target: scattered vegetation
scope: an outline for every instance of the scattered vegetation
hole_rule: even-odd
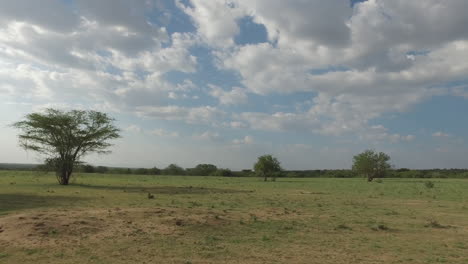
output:
[[[451,178],[468,179],[468,169],[442,169],[416,170],[404,168],[400,169],[391,169],[386,172],[385,178],[420,178],[424,179],[439,178]],[[356,171],[345,169],[328,169],[320,170],[284,170],[277,176],[284,178],[353,178],[362,177]],[[162,175],[162,170],[156,167],[150,168],[124,168],[100,166],[95,166],[88,164],[81,164],[76,167],[76,172],[83,173],[125,174],[146,175]],[[238,177],[256,177],[255,173],[251,170],[232,171],[228,169],[218,169],[216,172],[210,175],[195,175],[187,173],[182,173],[188,176],[215,176]],[[10,170],[33,171],[38,170],[38,164],[14,164],[0,163],[0,170]]]
[[[186,175],[186,171],[181,167],[176,164],[171,164],[169,165],[161,171],[161,174],[164,175]]]
[[[434,186],[434,182],[430,181],[425,181],[427,182],[424,182],[425,187],[428,188],[433,188]]]
[[[189,261],[194,263],[311,263],[311,258],[318,263],[378,263],[384,259],[386,263],[430,263],[437,258],[449,263],[467,263],[466,246],[468,211],[463,209],[468,181],[451,179],[437,181],[437,199],[433,198],[433,192],[420,193],[423,181],[416,179],[385,179],[385,184],[363,184],[362,179],[310,179],[292,178],[282,182],[267,184],[257,178],[212,177],[204,176],[169,176],[102,174],[80,174],[75,182],[66,187],[54,184],[54,175],[15,171],[0,171],[0,258],[2,263],[141,263],[159,262],[183,263]]]

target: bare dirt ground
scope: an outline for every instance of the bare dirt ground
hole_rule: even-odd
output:
[[[237,227],[254,223],[258,221],[275,221],[281,219],[293,219],[302,217],[300,212],[289,211],[283,208],[271,208],[241,212],[237,211],[200,209],[161,208],[123,208],[101,209],[61,209],[29,210],[0,217],[0,248],[10,249],[10,251],[27,252],[21,259],[32,262],[36,261],[33,256],[42,255],[47,256],[47,263],[61,263],[62,258],[57,259],[50,256],[58,256],[69,255],[73,261],[81,260],[86,262],[105,263],[113,262],[120,263],[131,261],[145,261],[166,259],[171,259],[171,263],[213,263],[217,261],[208,259],[215,257],[213,251],[224,251],[224,246],[219,245],[220,239],[205,230],[230,230],[235,233]],[[185,261],[186,256],[178,260],[176,256],[180,247],[182,252],[186,249],[184,244],[189,244],[201,247],[201,252],[208,251],[207,256],[193,256],[187,257],[192,261]],[[87,245],[89,254],[98,256],[105,255],[105,259],[96,258],[101,261],[92,261],[76,251],[72,253],[69,248],[76,248],[83,245]],[[173,252],[166,256],[163,249],[156,257],[147,252],[153,252],[161,246],[161,241],[178,241],[174,248],[165,249]],[[121,252],[128,252],[131,247],[136,248],[133,258],[125,258]],[[254,263],[258,261],[257,257],[244,258],[244,263]],[[88,248],[94,245],[103,252],[97,253]],[[126,250],[122,250],[111,243],[117,243]],[[236,259],[243,259],[239,256],[230,256]],[[226,263],[233,262],[226,259]]]
[[[226,215],[216,218],[213,213],[206,213],[199,211],[193,211],[189,214],[177,209],[165,209],[161,208],[147,209],[112,208],[112,209],[61,210],[20,213],[0,218],[0,243],[6,243],[19,246],[47,246],[59,243],[73,243],[80,239],[97,240],[118,236],[123,237],[131,237],[140,234],[138,233],[168,235],[175,235],[180,231],[177,227],[187,225],[214,225],[226,222]]]
[[[48,246],[59,244],[75,243],[82,239],[99,241],[106,238],[138,236],[140,234],[169,235],[179,235],[184,233],[182,227],[210,227],[223,226],[244,221],[291,219],[300,217],[301,213],[297,211],[289,211],[283,208],[270,208],[262,210],[249,211],[244,213],[214,210],[198,209],[158,208],[114,208],[110,209],[83,209],[36,210],[8,215],[0,218],[0,244],[8,244],[12,246]]]

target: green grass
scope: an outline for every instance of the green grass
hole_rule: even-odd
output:
[[[468,181],[457,179],[430,179],[434,186],[427,188],[426,180],[410,179],[383,179],[381,183],[369,183],[362,179],[279,179],[275,182],[264,182],[258,178],[242,178],[81,174],[76,176],[72,185],[63,187],[57,184],[54,176],[28,172],[2,171],[0,175],[0,226],[4,230],[0,235],[0,263],[109,263],[150,262],[171,263],[235,263],[468,263]],[[148,199],[148,193],[154,194],[154,199]]]

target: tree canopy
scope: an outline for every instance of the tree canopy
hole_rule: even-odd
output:
[[[27,150],[31,150],[47,156],[45,160],[48,165],[56,171],[58,182],[63,185],[67,185],[72,174],[74,168],[83,156],[90,153],[109,153],[108,148],[112,145],[109,141],[120,137],[120,130],[113,125],[114,119],[110,118],[107,114],[95,111],[87,111],[77,110],[65,111],[54,109],[47,109],[43,112],[33,113],[26,115],[24,120],[14,123],[12,126],[20,130],[19,138],[20,146]]]
[[[198,164],[195,168],[187,169],[187,173],[188,171],[190,175],[207,176],[211,175],[212,174],[217,171],[217,167],[215,165],[211,164]]]
[[[176,164],[171,164],[162,170],[162,174],[165,175],[185,175],[186,173],[185,169]]]
[[[258,157],[257,161],[254,165],[254,169],[255,173],[261,177],[264,177],[264,181],[267,181],[267,177],[272,177],[273,180],[275,180],[277,175],[281,172],[282,168],[281,169],[280,163],[276,158],[271,155],[265,155]]]
[[[390,158],[388,155],[382,152],[377,153],[373,150],[367,150],[353,157],[353,162],[352,169],[358,173],[363,175],[367,177],[368,181],[372,181],[375,177],[376,178],[384,177],[386,172],[392,167],[389,162]]]

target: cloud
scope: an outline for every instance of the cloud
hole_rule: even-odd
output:
[[[234,44],[233,38],[241,31],[236,21],[246,13],[236,5],[234,1],[214,0],[210,1],[198,0],[191,0],[189,5],[185,5],[179,0],[175,0],[178,7],[191,17],[197,29],[198,34],[208,43],[215,46],[230,46]]]
[[[468,64],[464,59],[468,54],[468,30],[462,26],[467,19],[460,10],[468,6],[466,1],[426,1],[423,6],[401,1],[372,0],[356,4],[353,9],[344,2],[327,1],[326,7],[313,8],[317,1],[297,2],[259,1],[234,1],[239,10],[246,9],[255,22],[265,25],[271,42],[231,47],[226,46],[215,51],[217,67],[239,73],[242,83],[248,92],[260,95],[279,94],[310,93],[316,104],[306,113],[246,113],[238,115],[239,119],[244,119],[255,128],[263,127],[272,130],[296,129],[300,119],[310,130],[331,135],[339,135],[347,131],[359,132],[362,127],[369,127],[368,122],[387,113],[408,111],[413,106],[431,97],[448,93],[446,86],[455,80],[465,80]],[[312,24],[309,11],[321,10],[314,18],[328,21],[332,16],[337,23]],[[465,96],[464,88],[452,89],[453,94]],[[451,19],[441,19],[439,13],[450,14]],[[265,122],[262,118],[269,119],[271,123]]]
[[[439,131],[434,133],[431,135],[434,137],[450,137],[450,134]]]
[[[233,87],[231,91],[226,91],[221,88],[220,87],[215,85],[209,84],[208,87],[212,90],[208,93],[219,100],[220,104],[227,105],[234,105],[243,104],[247,102],[247,97],[245,89],[238,87]]]
[[[468,86],[464,85],[460,85],[462,86],[456,86],[451,88],[451,94],[456,96],[465,97],[463,98],[468,99]]]
[[[254,141],[253,137],[249,136],[245,136],[244,138],[238,139],[234,139],[232,142],[233,144],[238,145],[244,145],[253,144],[254,142]]]
[[[350,33],[347,24],[347,20],[352,14],[352,10],[347,1],[323,1],[319,0],[299,1],[290,1],[250,0],[238,0],[239,4],[242,8],[246,9],[248,14],[253,14],[255,22],[264,24],[267,30],[268,34],[270,40],[275,40],[279,46],[288,46],[292,43],[296,43],[304,49],[316,49],[320,46],[341,46],[347,44],[350,38]],[[333,24],[328,22],[333,20]]]
[[[173,132],[167,131],[163,129],[159,128],[160,129],[156,129],[149,131],[148,130],[148,135],[149,134],[161,137],[175,137],[173,138],[179,137],[179,133],[177,132]]]
[[[307,114],[303,113],[301,114],[291,113],[277,112],[273,114],[269,114],[257,112],[245,112],[238,114],[234,115],[234,119],[239,120],[234,125],[241,124],[247,124],[251,129],[269,131],[312,131],[312,129],[319,126],[319,120],[313,120],[312,118],[308,118]]]
[[[0,95],[12,101],[26,101],[38,104],[76,103],[101,107],[114,111],[134,112],[135,107],[146,105],[159,105],[178,91],[187,91],[196,86],[188,79],[181,81],[167,81],[165,74],[174,71],[192,73],[196,71],[197,59],[188,50],[199,41],[196,36],[190,33],[175,32],[169,35],[163,27],[151,22],[148,14],[159,7],[150,1],[98,1],[78,0],[72,5],[47,0],[38,5],[23,0],[1,4],[0,17]]]
[[[365,130],[361,136],[361,139],[368,141],[377,142],[383,142],[387,141],[392,143],[405,142],[409,142],[414,140],[415,136],[410,134],[408,135],[401,135],[397,133],[389,133],[388,129],[381,125],[374,125],[376,126],[372,126],[368,129]]]
[[[46,0],[39,2],[33,2],[26,0],[19,0],[15,1],[1,1],[2,8],[0,10],[0,25],[4,25],[12,20],[20,21],[21,22],[28,21],[41,27],[50,29],[57,32],[70,32],[79,25],[80,19],[78,15],[63,2],[51,0]]]
[[[247,126],[245,123],[238,121],[232,121],[230,122],[225,122],[224,125],[225,127],[229,127],[237,129],[244,128],[248,127]]]
[[[200,134],[195,134],[194,133],[193,138],[200,140],[213,141],[219,141],[221,138],[220,134],[218,132],[206,131]]]
[[[3,1],[0,13],[0,97],[6,101],[41,106],[72,106],[135,114],[140,117],[183,122],[194,125],[270,131],[297,131],[335,136],[353,134],[368,140],[399,142],[412,141],[415,136],[372,125],[373,121],[389,113],[402,113],[433,96],[452,95],[468,98],[465,85],[468,66],[468,17],[465,12],[468,8],[468,2],[463,0],[427,0],[422,3],[388,0],[367,0],[351,6],[348,1],[212,0],[175,1],[176,5],[197,30],[174,30],[154,19],[155,13],[168,11],[158,1],[90,0],[77,0],[70,4],[62,1],[44,0],[40,4],[19,0]],[[245,17],[266,28],[268,43],[237,45],[233,39],[243,33],[239,23]],[[258,107],[258,102],[280,95],[293,95],[308,103],[294,109],[285,103],[273,109]],[[205,103],[206,95],[216,98],[220,105],[210,106]],[[230,110],[248,102],[255,106],[242,111]],[[221,76],[223,84],[206,78],[207,73]],[[207,51],[207,58],[196,57],[200,52],[197,48]]]
[[[140,127],[137,125],[132,124],[125,128],[125,132],[126,131],[137,133],[141,133],[142,131],[141,127]]]
[[[197,107],[191,108],[172,105],[173,106],[165,106],[161,107],[153,106],[147,106],[137,107],[136,113],[140,116],[153,118],[165,120],[180,120],[190,124],[205,124],[214,125],[218,123],[220,118],[226,113],[214,107],[209,106]]]
[[[163,137],[179,137],[179,133],[174,131],[175,132],[168,131],[161,128],[154,129],[150,130],[144,129],[137,125],[133,124],[128,126],[124,129],[124,130],[129,132],[141,134],[145,134],[154,136]]]

